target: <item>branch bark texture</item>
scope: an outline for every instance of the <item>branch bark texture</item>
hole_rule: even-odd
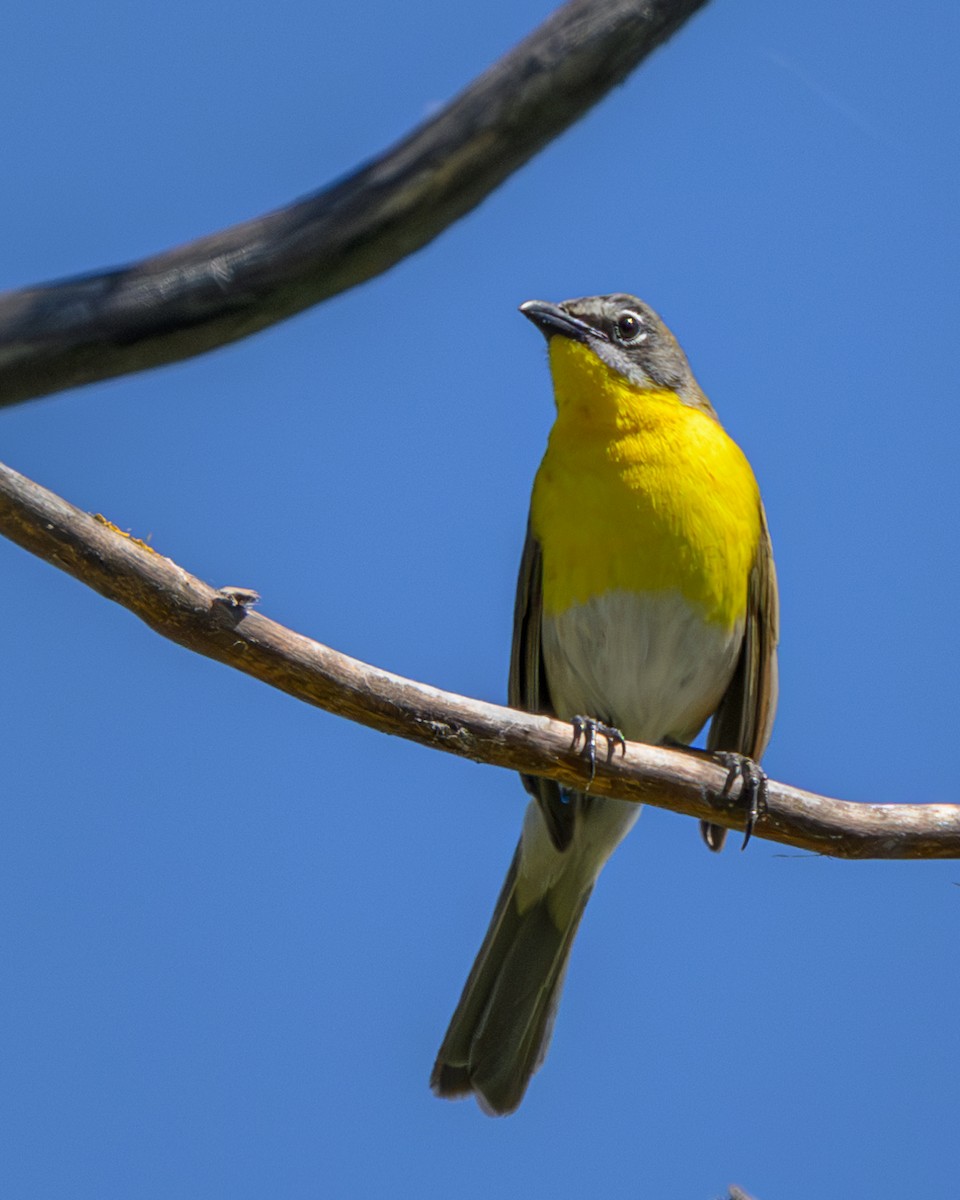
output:
[[[216,590],[139,541],[120,532],[102,518],[89,515],[7,467],[0,465],[0,533],[135,613],[158,633],[192,650],[236,668],[303,701],[371,727],[468,758],[555,779],[562,784],[583,789],[589,779],[587,765],[572,748],[569,724],[450,694],[369,666],[294,632],[237,603],[234,592]],[[882,805],[835,800],[771,781],[767,810],[756,825],[755,836],[811,851],[846,858],[960,858],[960,805],[932,804]],[[600,764],[590,788],[594,793],[647,803],[742,830],[745,816],[723,792],[727,772],[708,758],[665,748],[628,744],[625,755]]]
[[[292,205],[126,267],[0,295],[0,404],[12,404],[75,386],[184,359],[250,335],[384,271],[425,244],[475,206],[540,149],[582,115],[695,12],[706,0],[572,0],[407,138],[348,177]]]

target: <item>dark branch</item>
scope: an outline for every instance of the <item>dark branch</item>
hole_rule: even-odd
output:
[[[583,759],[572,751],[570,725],[443,692],[357,662],[237,604],[237,590],[218,592],[140,542],[75,507],[0,464],[0,533],[140,616],[154,630],[188,648],[243,671],[302,700],[377,729],[476,760],[547,777],[583,789],[589,774]],[[960,805],[882,805],[839,801],[771,782],[768,806],[754,835],[820,853],[849,858],[960,858]],[[629,744],[625,757],[599,767],[592,791],[654,805],[742,830],[744,814],[721,796],[727,771],[708,759],[679,751]]]
[[[705,2],[698,0],[571,0],[442,110],[396,146],[349,177],[292,205],[127,267],[0,295],[0,404],[11,404],[71,387],[191,357],[249,335],[382,272],[422,246],[479,203],[508,176],[591,107]]]

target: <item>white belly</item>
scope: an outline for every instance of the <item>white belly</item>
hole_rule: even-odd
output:
[[[742,643],[743,623],[728,631],[707,624],[700,613],[674,591],[643,596],[619,590],[570,609],[560,616],[542,618],[542,653],[552,703],[558,717],[589,716],[619,728],[627,739],[656,744],[668,740],[688,745],[716,709],[732,677]],[[604,863],[638,817],[640,805],[593,796],[580,809],[573,844],[564,852],[556,851],[537,803],[531,801],[525,821],[516,895],[521,911],[547,894],[551,913],[562,928],[579,910],[584,892],[592,885]]]
[[[578,715],[594,717],[619,728],[627,739],[653,743],[670,740],[686,744],[691,742],[718,705],[730,681],[742,643],[742,622],[730,631],[706,623],[700,612],[675,591],[642,595],[619,591],[596,597],[557,616],[543,618],[542,652],[551,699],[557,715],[566,720]]]

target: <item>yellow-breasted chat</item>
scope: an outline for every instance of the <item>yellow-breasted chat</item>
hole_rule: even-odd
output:
[[[707,742],[754,791],[763,783],[756,767],[769,739],[777,698],[778,597],[769,534],[756,480],[746,458],[722,427],[673,335],[652,308],[631,295],[615,294],[551,303],[530,300],[519,309],[547,338],[557,414],[534,485],[517,590],[509,684],[511,705],[573,721],[593,748],[595,733],[655,744],[689,745],[712,717]],[[604,863],[637,819],[637,804],[564,791],[552,780],[523,776],[531,796],[519,843],[490,925],[440,1050],[430,1083],[445,1098],[474,1093],[484,1110],[500,1115],[516,1108],[546,1052],[569,954],[584,907]],[[711,848],[720,849],[725,830],[704,823],[703,836]]]

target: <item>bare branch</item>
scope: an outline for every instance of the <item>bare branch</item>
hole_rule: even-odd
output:
[[[397,145],[349,177],[290,206],[126,267],[0,295],[0,404],[12,404],[55,391],[191,357],[249,335],[382,272],[422,246],[479,203],[507,177],[592,106],[685,21],[706,0],[571,0],[444,108]]]
[[[188,648],[243,671],[306,702],[385,732],[479,761],[552,778],[565,785],[585,788],[589,776],[583,759],[572,750],[569,724],[461,697],[393,675],[333,651],[244,607],[256,594],[233,587],[218,592],[138,540],[121,533],[102,518],[89,516],[6,466],[0,465],[0,533],[140,616],[154,630]],[[960,805],[882,805],[839,801],[771,782],[768,809],[757,825],[756,836],[812,851],[847,858],[960,858]],[[705,756],[630,743],[625,755],[599,767],[591,790],[743,829],[743,814],[721,795],[727,772]]]

